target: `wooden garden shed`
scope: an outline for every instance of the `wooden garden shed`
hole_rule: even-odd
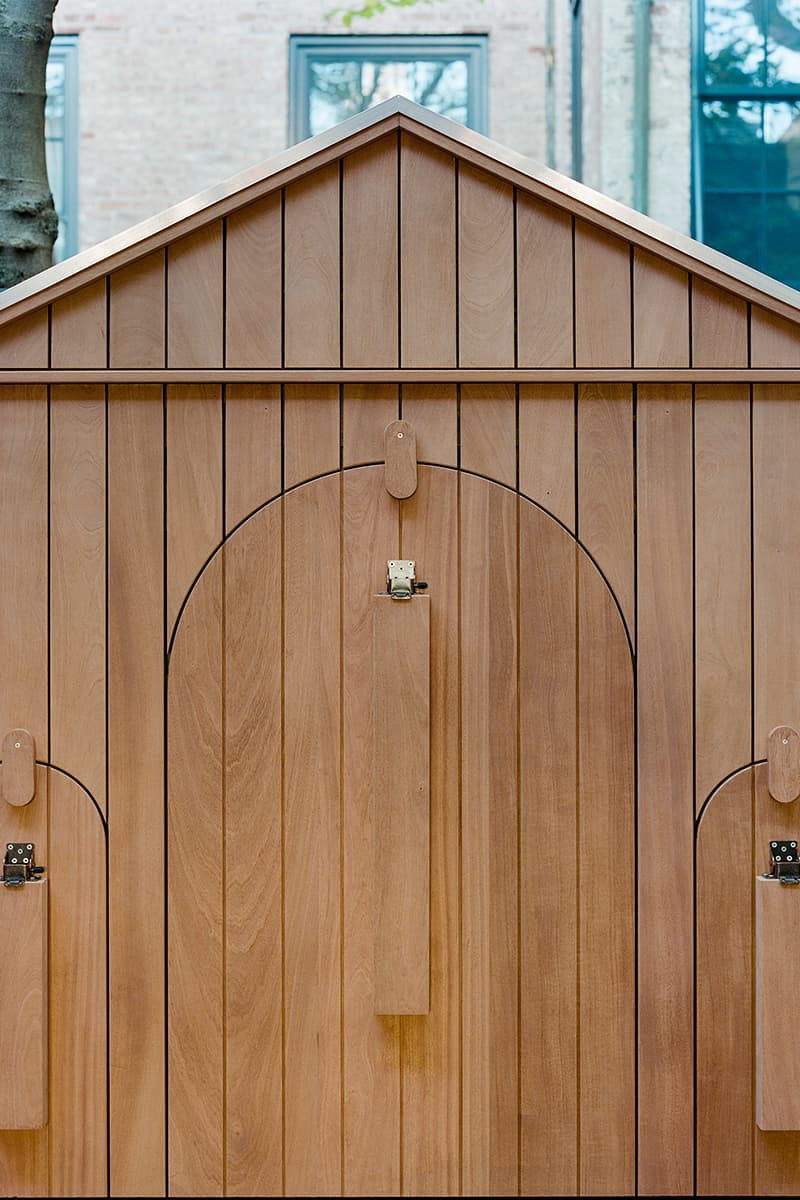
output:
[[[394,99],[0,296],[0,836],[6,847],[0,910],[1,1194],[27,1196],[794,1194],[800,1193],[800,1069],[796,1045],[800,889],[783,883],[800,829],[800,337],[800,294],[402,99]]]

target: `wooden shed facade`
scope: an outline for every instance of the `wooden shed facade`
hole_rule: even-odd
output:
[[[0,1106],[0,1195],[584,1195],[797,1194],[800,1189],[800,1118],[784,1098],[799,1090],[791,980],[800,932],[800,890],[780,885],[756,903],[772,839],[800,839],[793,729],[800,727],[800,295],[404,100],[394,100],[0,297],[0,703],[2,843],[34,847],[44,880],[0,888],[0,1042],[8,1101]],[[424,1000],[377,999],[380,949],[399,910],[418,934]],[[403,500],[388,491],[388,425],[416,441],[416,489]],[[385,597],[388,560],[412,560],[429,590],[397,603]],[[390,824],[405,762],[427,807],[415,827]],[[28,804],[14,754],[26,757],[32,736],[36,792]],[[786,728],[769,771],[785,780],[781,804],[767,766],[769,734]]]

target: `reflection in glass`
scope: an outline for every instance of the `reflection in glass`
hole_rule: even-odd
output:
[[[310,132],[312,136],[359,112],[363,111],[394,95],[402,95],[463,124],[467,122],[468,76],[466,59],[427,59],[408,61],[319,61],[310,63]]]
[[[762,83],[764,66],[764,36],[760,20],[761,0],[705,0],[704,12],[705,81],[707,85],[738,85],[755,86]]]
[[[765,260],[761,269],[795,287],[800,289],[800,193],[781,195],[767,195],[766,200],[766,220],[765,224],[766,246]]]
[[[766,82],[771,85],[800,82],[800,2],[796,0],[767,0],[764,6],[766,13]]]
[[[743,101],[714,100],[703,103],[701,132],[705,187],[710,188],[760,187],[762,123],[762,106],[759,102]]]
[[[46,75],[45,130],[45,152],[48,176],[55,206],[59,219],[58,235],[53,250],[53,261],[58,263],[64,256],[66,233],[64,178],[65,111],[65,94],[66,68],[64,60],[51,60],[47,62]]]
[[[767,189],[791,190],[800,188],[800,103],[778,102],[764,105],[764,150]]]

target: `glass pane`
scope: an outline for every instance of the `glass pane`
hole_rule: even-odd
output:
[[[770,103],[764,106],[764,150],[766,166],[766,185],[768,189],[791,190],[800,190],[800,103],[786,103]]]
[[[463,124],[467,122],[468,68],[465,59],[414,60],[412,61],[319,61],[310,63],[310,84],[309,111],[311,136],[321,132],[354,114],[365,110],[394,95],[402,95]]]
[[[767,83],[771,85],[800,82],[800,0],[767,0]]]
[[[769,274],[796,287],[800,286],[800,194],[781,196],[766,196],[766,261],[763,269]]]
[[[704,242],[744,263],[763,269],[760,250],[761,196],[757,194],[717,194],[709,193],[704,196]]]
[[[53,249],[53,262],[61,261],[64,254],[66,238],[64,183],[65,92],[66,68],[63,59],[48,60],[46,72],[45,133],[45,149],[48,177],[59,222],[58,236]]]
[[[760,26],[761,0],[706,0],[704,7],[705,25],[704,31],[705,83],[711,85],[734,85],[753,86],[763,83],[764,49],[764,36]]]
[[[702,106],[701,138],[702,142],[704,188],[761,188],[762,105],[757,101],[706,101]]]

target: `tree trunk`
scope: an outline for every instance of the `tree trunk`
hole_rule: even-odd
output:
[[[44,119],[46,65],[53,32],[51,19],[58,0],[0,0],[0,289],[9,287],[50,266],[58,223],[48,181],[45,156]]]

